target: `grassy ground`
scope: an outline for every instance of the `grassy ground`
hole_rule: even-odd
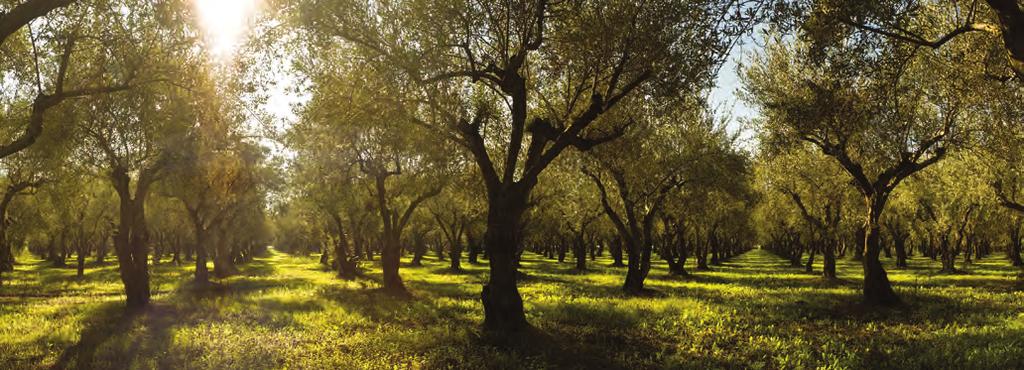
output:
[[[520,284],[529,319],[537,330],[511,341],[480,334],[482,315],[478,289],[486,277],[486,266],[468,266],[464,273],[447,272],[445,263],[427,259],[423,267],[404,267],[402,271],[414,298],[393,299],[374,290],[379,273],[372,271],[367,278],[351,282],[337,280],[311,257],[298,258],[275,252],[244,267],[242,275],[221,281],[225,289],[197,294],[186,286],[191,268],[160,265],[154,270],[155,303],[144,313],[124,316],[120,284],[114,266],[92,269],[79,281],[73,269],[53,269],[38,261],[23,261],[0,289],[0,368],[166,368],[170,369],[363,368],[570,368],[593,369],[622,368],[1024,368],[1024,293],[1019,290],[1016,270],[1001,259],[987,259],[964,268],[965,275],[937,275],[938,265],[926,259],[911,259],[911,269],[889,272],[907,306],[878,312],[858,306],[860,266],[851,260],[840,263],[841,283],[828,283],[757,249],[704,273],[685,278],[670,278],[659,264],[647,282],[653,293],[645,297],[625,297],[618,288],[625,270],[605,267],[609,261],[600,259],[585,273],[574,272],[569,263],[559,264],[530,254],[522,269],[529,277]]]

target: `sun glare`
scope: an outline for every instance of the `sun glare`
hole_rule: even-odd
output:
[[[255,13],[259,0],[194,0],[195,5],[201,26],[205,35],[207,46],[212,56],[220,58],[230,57],[246,36],[251,20]]]

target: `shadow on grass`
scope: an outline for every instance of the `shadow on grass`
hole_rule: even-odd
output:
[[[481,277],[487,275],[487,271],[480,269],[475,269],[461,268],[458,270],[452,270],[449,265],[442,267],[436,267],[430,268],[429,273],[433,274],[442,275],[463,275],[468,276]]]
[[[84,328],[78,341],[63,350],[51,369],[115,369],[142,368],[172,368],[173,364],[159,362],[168,360],[167,356],[146,356],[153,353],[165,353],[173,339],[173,330],[176,326],[191,325],[209,321],[218,311],[208,312],[211,305],[216,306],[227,297],[247,306],[264,308],[261,312],[280,310],[298,312],[322,309],[319,305],[302,302],[280,301],[272,298],[256,300],[246,297],[247,292],[310,283],[305,278],[267,280],[267,276],[273,275],[275,268],[266,261],[257,260],[242,266],[240,276],[200,285],[192,284],[190,275],[168,295],[158,297],[143,309],[130,311],[125,309],[123,300],[109,302],[87,313]]]

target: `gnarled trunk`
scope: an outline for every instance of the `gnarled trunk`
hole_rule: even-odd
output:
[[[450,261],[450,269],[453,271],[461,271],[461,260],[463,247],[461,243],[456,241],[451,246],[449,255]]]
[[[823,269],[822,276],[827,279],[837,279],[836,268],[836,262],[835,247],[837,243],[833,241],[828,241],[823,247],[822,255],[823,257]]]
[[[516,254],[521,239],[520,228],[521,218],[527,207],[525,191],[510,190],[504,193],[490,195],[486,230],[484,243],[489,260],[490,276],[488,283],[482,288],[481,297],[485,312],[484,327],[490,330],[502,332],[515,332],[528,326],[525,316],[522,299],[517,287],[517,269],[515,264]]]
[[[879,220],[887,199],[887,193],[867,198],[868,206],[868,215],[864,229],[865,241],[863,251],[862,265],[864,270],[863,295],[865,303],[871,305],[890,306],[899,304],[900,300],[895,293],[884,269],[879,259],[881,252],[880,238],[881,230]]]
[[[117,234],[114,239],[119,265],[119,273],[125,289],[128,309],[138,309],[148,305],[150,298],[149,275],[147,261],[148,251],[146,247],[148,236],[145,221],[143,199],[132,199],[129,194],[118,193],[121,197],[120,206],[120,220]]]
[[[389,233],[383,239],[384,244],[381,253],[381,263],[383,275],[383,289],[389,292],[401,294],[407,292],[399,272],[401,252],[399,242],[393,233]]]
[[[349,259],[349,247],[347,238],[343,223],[339,214],[332,214],[332,219],[334,220],[336,228],[336,233],[334,249],[335,261],[338,277],[344,279],[349,280],[354,278],[356,274],[354,262]]]
[[[586,270],[587,252],[586,244],[583,239],[582,235],[578,235],[573,243],[573,251],[575,262],[575,269],[581,271]]]

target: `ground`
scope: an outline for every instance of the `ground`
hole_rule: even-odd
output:
[[[840,263],[841,282],[828,282],[762,250],[753,250],[707,272],[695,272],[688,278],[670,277],[663,265],[657,265],[648,279],[649,295],[628,297],[618,289],[625,271],[600,258],[584,273],[575,272],[569,262],[562,264],[527,254],[522,269],[527,276],[520,285],[533,331],[514,339],[481,334],[482,309],[478,299],[487,266],[465,264],[466,272],[449,273],[444,262],[428,259],[423,267],[403,265],[402,272],[413,298],[392,298],[376,290],[379,274],[374,266],[362,280],[341,281],[317,264],[317,256],[295,257],[275,251],[243,267],[241,275],[220,281],[222,288],[198,293],[187,284],[192,268],[162,264],[154,267],[154,303],[147,311],[132,315],[123,314],[124,300],[114,266],[89,269],[84,279],[75,278],[75,270],[50,268],[43,261],[23,260],[0,288],[0,368],[259,369],[284,368],[569,368],[592,369],[627,368],[982,368],[1001,369],[1024,368],[1024,293],[1018,283],[1018,271],[1001,258],[988,258],[964,267],[965,274],[937,275],[938,263],[914,257],[908,270],[888,270],[906,306],[881,312],[859,306],[860,265],[845,260]]]

